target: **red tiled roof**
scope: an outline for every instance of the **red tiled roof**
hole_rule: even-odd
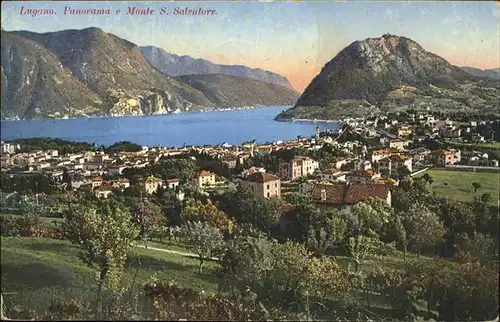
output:
[[[393,162],[402,162],[407,160],[408,158],[408,157],[403,155],[399,155],[395,154],[396,155],[392,155],[385,159],[388,159],[392,161]]]
[[[348,174],[349,176],[366,177],[371,177],[375,175],[375,172],[368,170],[359,170],[357,171],[353,171]]]
[[[92,182],[95,182],[102,181],[102,178],[99,176],[94,177],[92,178]]]
[[[167,179],[167,182],[171,183],[176,182],[180,182],[180,179],[176,178],[171,178],[173,179]]]
[[[331,204],[337,205],[346,204],[354,204],[372,198],[386,199],[389,193],[389,189],[387,185],[382,183],[358,184],[359,183],[349,184],[339,183],[341,184],[332,184],[328,185],[324,184],[316,184],[313,189],[311,196],[316,203]],[[322,200],[322,191],[324,190],[326,194],[326,200]]]
[[[334,168],[328,168],[330,169],[326,169],[323,173],[330,174],[335,174],[341,172],[338,169]]]
[[[199,176],[211,176],[213,175],[210,171],[202,170],[199,174]]]
[[[280,178],[274,175],[266,173],[261,172],[257,172],[251,174],[246,177],[245,181],[255,182],[260,183],[272,181],[280,180]]]
[[[256,167],[252,167],[248,169],[245,171],[249,174],[253,174],[252,173],[258,172],[258,169]]]
[[[121,183],[129,183],[129,180],[125,178],[121,178],[123,179],[119,179],[118,182]]]
[[[389,193],[389,188],[386,184],[374,183],[369,184],[354,184],[348,185],[347,190],[346,196],[344,202],[348,204],[353,204],[372,198],[378,198],[386,200]]]
[[[334,184],[316,184],[313,188],[311,194],[312,198],[315,202],[322,203],[341,204],[343,203],[345,186],[347,186],[343,183],[338,183]],[[322,191],[324,190],[326,194],[326,200],[322,200]]]

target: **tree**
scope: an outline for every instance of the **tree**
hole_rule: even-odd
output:
[[[403,318],[412,312],[413,305],[418,295],[413,292],[415,286],[418,286],[418,281],[404,271],[377,267],[377,268],[369,272],[366,278],[366,283],[371,286],[371,289],[381,293],[387,297],[392,308],[397,317]]]
[[[105,209],[87,208],[79,206],[75,206],[70,209],[67,214],[64,222],[61,227],[64,236],[73,244],[80,249],[79,258],[85,263],[92,267],[96,267],[98,274],[98,302],[100,307],[102,307],[102,291],[105,284],[111,290],[116,291],[120,290],[124,271],[124,267],[131,244],[138,235],[139,232],[131,220],[130,214],[119,208],[110,209],[110,206]]]
[[[395,169],[395,175],[396,179],[402,180],[401,179],[406,177],[410,175],[411,173],[411,171],[406,166],[402,166]]]
[[[298,206],[303,205],[312,205],[312,199],[308,196],[303,194],[297,193],[290,193],[283,196],[283,200],[288,203],[294,205]]]
[[[492,199],[491,193],[487,192],[486,192],[482,194],[480,198],[480,201],[485,204],[485,205],[490,203]]]
[[[348,224],[350,236],[355,236],[361,234],[368,236],[375,236],[379,237],[385,235],[390,229],[390,225],[393,215],[392,211],[387,204],[380,200],[369,200],[371,201],[361,202],[356,204],[352,207],[341,211],[340,215],[345,218]]]
[[[432,177],[427,173],[425,173],[422,177],[422,179],[426,181],[429,185],[432,185],[433,181]]]
[[[222,231],[227,230],[232,226],[231,222],[224,212],[220,210],[209,200],[205,203],[191,198],[187,198],[184,202],[184,205],[182,209],[181,214],[183,222],[193,221],[197,221],[206,222]]]
[[[194,251],[199,257],[199,273],[202,274],[202,267],[206,259],[210,259],[215,256],[219,256],[224,253],[225,244],[223,235],[219,229],[210,225],[209,223],[197,221],[195,222],[187,222],[183,228],[181,233],[184,242],[190,250]]]
[[[480,233],[476,233],[472,236],[470,236],[464,233],[458,236],[458,244],[454,246],[458,249],[458,258],[465,256],[469,258],[483,262],[493,259],[495,255],[498,256],[498,245],[490,236]]]
[[[342,297],[348,293],[350,282],[347,276],[332,259],[324,257],[315,257],[307,249],[303,243],[295,243],[288,241],[284,243],[278,243],[274,240],[269,239],[262,235],[256,236],[238,236],[234,239],[229,241],[227,252],[221,261],[220,274],[221,291],[229,291],[235,296],[235,289],[239,290],[243,298],[245,293],[251,292],[256,295],[256,301],[270,304],[274,307],[288,310],[293,309],[300,311],[309,308],[309,295],[319,307],[325,305],[332,296]]]
[[[403,249],[404,257],[404,261],[406,264],[406,259],[408,243],[407,233],[402,220],[400,216],[396,216],[394,220],[394,229],[395,231],[397,244]]]
[[[308,245],[313,249],[315,255],[323,255],[328,248],[340,244],[344,239],[347,232],[347,224],[343,218],[338,216],[333,216],[329,217],[324,214],[320,214],[320,216],[314,216],[308,233],[307,240]]]
[[[274,243],[261,233],[250,228],[246,227],[236,226],[234,232],[234,238],[229,240],[227,245],[227,249],[220,262],[219,274],[220,278],[219,287],[220,291],[229,291],[233,297],[237,295],[236,291],[242,292],[246,289],[247,285],[253,285],[253,291],[262,296],[260,290],[264,291],[266,288],[264,280],[264,276],[271,266],[272,261],[271,256],[271,249]]]
[[[228,215],[229,218],[240,223],[249,223],[267,234],[271,233],[273,228],[278,224],[278,212],[280,204],[277,200],[267,200],[253,196],[247,188],[239,186],[235,191],[228,191],[221,195],[214,196],[214,202],[217,202],[217,206]]]
[[[440,316],[435,320],[448,321],[479,321],[492,320],[498,316],[499,304],[498,296],[499,292],[498,275],[498,264],[491,268],[475,263],[460,263],[438,260],[413,262],[406,266],[406,272],[420,289],[419,297],[428,303],[428,309],[436,310]]]
[[[355,264],[355,271],[358,272],[359,268],[359,264],[364,260],[374,256],[380,255],[384,255],[391,252],[392,245],[386,245],[376,238],[359,235],[354,237],[350,237],[348,241],[348,245],[347,249],[351,258],[352,258]]]
[[[472,185],[474,189],[474,193],[476,193],[478,189],[482,188],[481,187],[481,184],[477,182],[472,182]]]
[[[476,231],[476,215],[471,204],[465,202],[450,200],[446,200],[440,204],[439,211],[439,216],[447,231],[445,235],[446,240],[445,247],[445,253],[451,255],[455,250],[453,245],[457,244],[456,241],[458,237],[462,232],[471,235]]]
[[[121,141],[113,144],[107,148],[105,149],[106,153],[115,153],[124,151],[127,152],[135,152],[140,151],[143,149],[140,145],[133,143],[129,141]]]
[[[140,231],[139,235],[142,239],[147,250],[147,241],[151,234],[161,226],[165,223],[166,220],[160,208],[156,205],[149,201],[140,201],[133,206],[132,211],[132,218],[134,223],[139,227]]]
[[[419,204],[414,204],[408,212],[404,214],[404,226],[406,230],[408,246],[419,255],[423,248],[435,246],[443,240],[443,236],[445,231],[442,223],[437,215],[426,207]]]
[[[238,157],[236,161],[236,164],[234,169],[234,173],[239,174],[244,170],[243,166],[239,157]]]
[[[63,172],[62,181],[64,184],[65,182],[67,186],[66,187],[67,190],[72,190],[72,182],[71,177],[70,177],[66,168],[64,168]]]

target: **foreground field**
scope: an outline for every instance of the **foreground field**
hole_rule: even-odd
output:
[[[431,169],[424,173],[431,175],[433,181],[432,188],[437,194],[462,201],[473,201],[474,196],[479,196],[484,193],[490,193],[492,198],[491,199],[491,204],[497,204],[499,197],[499,188],[500,172],[479,172],[457,171],[438,169]],[[478,182],[481,186],[475,194],[472,184],[474,182]]]
[[[491,143],[486,143],[479,145],[480,147],[496,149],[500,149],[500,142],[489,142]]]
[[[90,300],[94,298],[96,293],[94,276],[96,272],[84,264],[77,257],[78,250],[67,242],[63,241],[41,238],[1,237],[1,258],[2,292],[17,293],[4,296],[8,310],[18,305],[23,309],[41,311],[48,308],[52,299],[73,298],[84,298]],[[127,285],[131,285],[136,271],[138,276],[134,286],[137,288],[147,281],[149,277],[156,273],[161,279],[168,281],[174,281],[181,285],[199,290],[212,291],[217,291],[217,280],[212,270],[216,264],[210,262],[206,264],[206,268],[203,275],[199,275],[197,260],[180,255],[138,248],[133,248],[127,267]]]

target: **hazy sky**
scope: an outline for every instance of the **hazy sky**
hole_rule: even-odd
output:
[[[2,6],[2,27],[6,30],[29,30],[39,32],[54,31],[64,29],[78,29],[95,26],[140,45],[154,45],[172,53],[189,55],[196,58],[204,58],[220,64],[239,64],[271,70],[286,76],[299,91],[303,90],[326,63],[350,42],[389,33],[408,37],[420,43],[425,49],[443,57],[453,64],[461,66],[466,65],[481,68],[495,68],[500,66],[500,7],[499,2],[374,2],[233,2],[113,2],[55,2],[3,1]],[[129,16],[125,14],[128,6],[159,8],[166,7],[171,11],[177,7],[216,9],[218,14],[214,16],[163,16],[156,14],[152,16]],[[75,8],[110,8],[114,12],[121,8],[121,14],[106,16],[63,16],[64,6]],[[20,16],[21,5],[27,8],[53,8],[59,13],[55,16]]]

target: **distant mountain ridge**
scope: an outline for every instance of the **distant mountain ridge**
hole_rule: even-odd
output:
[[[259,80],[267,83],[276,84],[290,89],[296,91],[287,78],[281,75],[258,68],[252,68],[241,65],[228,65],[216,64],[204,59],[196,59],[186,55],[181,56],[169,53],[160,48],[152,46],[144,46],[139,47],[141,51],[151,64],[164,73],[171,76],[215,74],[221,74],[240,77],[253,80]]]
[[[182,79],[176,79],[162,74],[147,60],[136,45],[126,40],[97,28],[88,28],[80,30],[64,30],[55,32],[41,33],[26,31],[2,31],[1,40],[1,87],[2,91],[1,112],[2,119],[60,118],[73,117],[137,115],[163,114],[195,110],[250,106],[254,100],[248,100],[248,96],[232,92],[240,90],[235,86],[225,86],[215,83],[211,84],[210,90],[206,93],[185,83]],[[267,83],[256,81],[244,84],[251,87],[254,94],[261,97],[263,105],[278,105],[293,104],[299,95],[281,86],[269,87]],[[218,100],[213,102],[207,96],[213,96],[214,91],[218,93]],[[232,97],[230,104],[223,97]],[[238,79],[234,79],[235,85],[242,82]],[[234,76],[228,76],[223,79],[228,82],[227,78]]]
[[[297,94],[294,90],[270,83],[239,77],[220,74],[192,75],[188,75],[178,76],[173,78],[203,92],[208,99],[220,107],[226,108],[237,105],[244,100],[248,105],[259,106],[265,105],[270,101],[277,102],[281,105],[292,105],[296,102]],[[226,89],[222,92],[220,88]]]
[[[500,80],[500,68],[490,69],[484,69],[484,70],[472,67],[464,66],[460,67],[470,74],[479,77],[485,77],[490,78],[496,80]]]
[[[382,112],[403,110],[409,108],[416,109],[470,112],[474,111],[489,112],[494,111],[500,102],[500,82],[484,78],[478,78],[451,64],[438,55],[428,52],[417,43],[409,38],[386,34],[378,38],[370,38],[360,41],[355,41],[342,50],[330,61],[323,68],[304,91],[294,107],[277,116],[277,120],[302,119],[338,119],[344,117],[372,115]]]

